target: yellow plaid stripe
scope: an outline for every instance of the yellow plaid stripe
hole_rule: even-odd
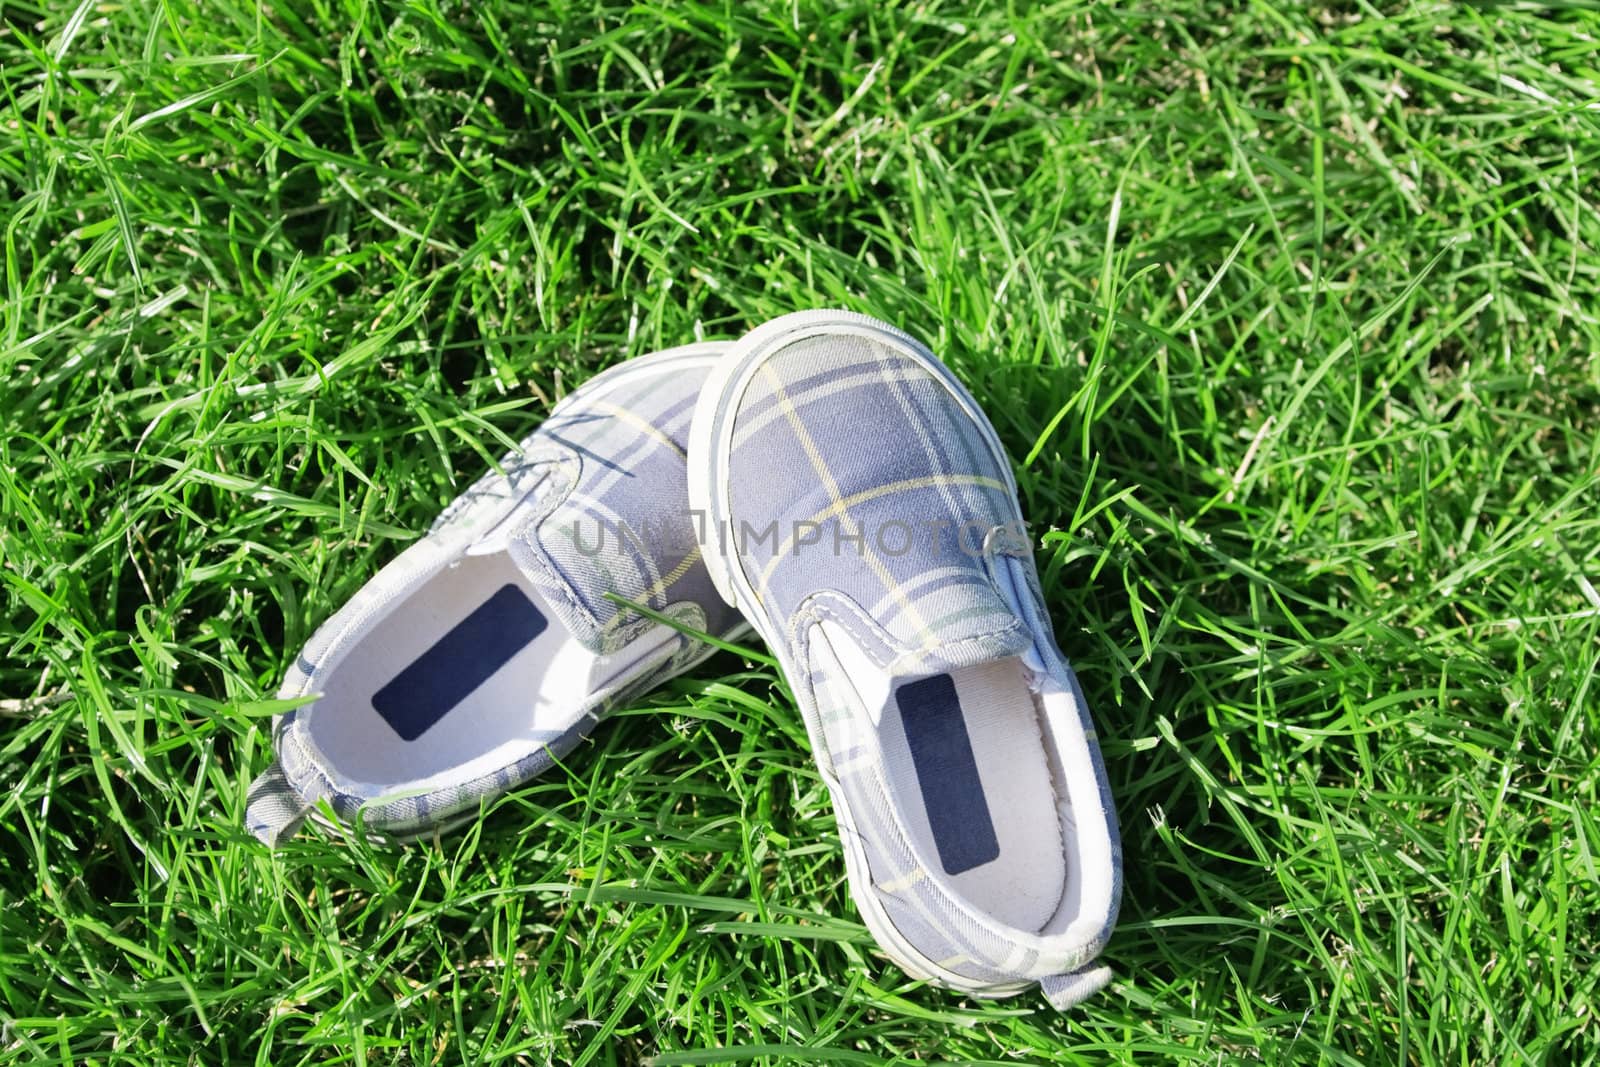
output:
[[[671,437],[645,418],[616,404],[605,402],[596,402],[591,405],[592,410],[610,415],[639,430],[680,457],[686,459],[685,453]]]
[[[903,480],[874,487],[843,497],[835,495],[833,502],[804,522],[817,524],[842,514],[851,507],[890,494],[927,488],[973,486],[1008,492],[1007,486],[997,479],[980,475],[954,474],[941,474]],[[758,585],[759,592],[764,600],[770,582],[782,560],[793,550],[795,539],[792,532],[764,569]],[[891,583],[887,585],[891,596],[899,587],[899,583]]]
[[[635,601],[648,606],[652,600],[662,594],[689,571],[701,558],[701,551],[697,546],[672,570],[640,593]],[[635,616],[635,612],[619,610],[605,623],[604,630],[610,631],[620,624],[625,618]]]
[[[835,507],[845,508],[838,485],[775,371],[769,361],[762,369],[774,388],[776,397],[814,468],[828,490]],[[923,639],[929,639],[927,624],[915,607],[898,588],[898,584],[880,559],[864,550],[863,555],[869,566],[883,583],[886,590],[896,594],[897,599]],[[763,581],[758,594],[765,600],[767,582]]]

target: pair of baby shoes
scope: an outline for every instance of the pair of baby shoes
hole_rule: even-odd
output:
[[[886,323],[844,311],[804,311],[773,319],[734,343],[700,343],[630,360],[596,377],[558,404],[537,432],[450,505],[424,538],[402,553],[317,631],[289,672],[279,697],[308,701],[274,722],[275,763],[250,787],[246,824],[268,844],[292,834],[307,814],[329,815],[387,839],[413,838],[477,816],[484,802],[552,767],[611,709],[694,666],[717,650],[705,637],[736,638],[752,627],[776,654],[801,710],[836,811],[853,900],[883,951],[912,976],[980,996],[1008,996],[1036,983],[1062,1009],[1101,988],[1111,972],[1094,962],[1114,926],[1122,878],[1119,841],[1107,780],[1080,687],[1054,640],[1006,452],[974,398],[924,345]]]

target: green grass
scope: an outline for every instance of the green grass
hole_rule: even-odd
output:
[[[1578,6],[1405,4],[939,4],[462,2],[0,2],[0,300],[0,1062],[35,1064],[1147,1063],[1570,1064],[1598,1058],[1600,585],[1600,15]],[[850,903],[834,819],[787,689],[769,665],[725,654],[602,727],[566,769],[497,803],[472,830],[393,851],[307,834],[271,855],[240,831],[245,781],[268,761],[270,697],[307,636],[565,391],[616,360],[819,304],[868,310],[923,334],[985,401],[1014,457],[1058,632],[1091,697],[1125,833],[1127,880],[1112,989],[1065,1017],[1034,996],[985,1004],[917,985],[880,957]]]

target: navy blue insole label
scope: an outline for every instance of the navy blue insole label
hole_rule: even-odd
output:
[[[547,620],[518,586],[507,583],[372,696],[372,706],[402,739],[413,742],[532,641],[547,627]]]
[[[999,855],[999,846],[954,683],[948,675],[938,675],[899,686],[895,695],[939,858],[946,873],[955,875],[995,860]]]

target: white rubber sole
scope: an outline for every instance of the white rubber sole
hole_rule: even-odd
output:
[[[897,344],[945,386],[981,428],[1014,497],[1016,488],[1008,456],[973,396],[920,341],[880,320],[848,311],[816,310],[791,313],[765,323],[742,338],[720,358],[703,387],[689,432],[689,503],[703,525],[702,554],[717,591],[743,614],[777,657],[787,677],[799,677],[799,667],[790,660],[787,635],[773,632],[741,565],[728,551],[729,506],[727,469],[735,426],[730,414],[768,354],[797,339],[822,332],[845,332]],[[857,892],[856,886],[870,886],[870,869],[858,834],[844,824],[854,821],[841,817],[841,833],[852,896],[870,933],[900,968],[915,979],[986,998],[1012,997],[1036,983],[1030,980],[1002,986],[983,984],[938,966],[909,944],[895,926],[873,892]],[[817,762],[838,811],[843,813],[842,796],[818,718],[808,711],[803,716]]]

